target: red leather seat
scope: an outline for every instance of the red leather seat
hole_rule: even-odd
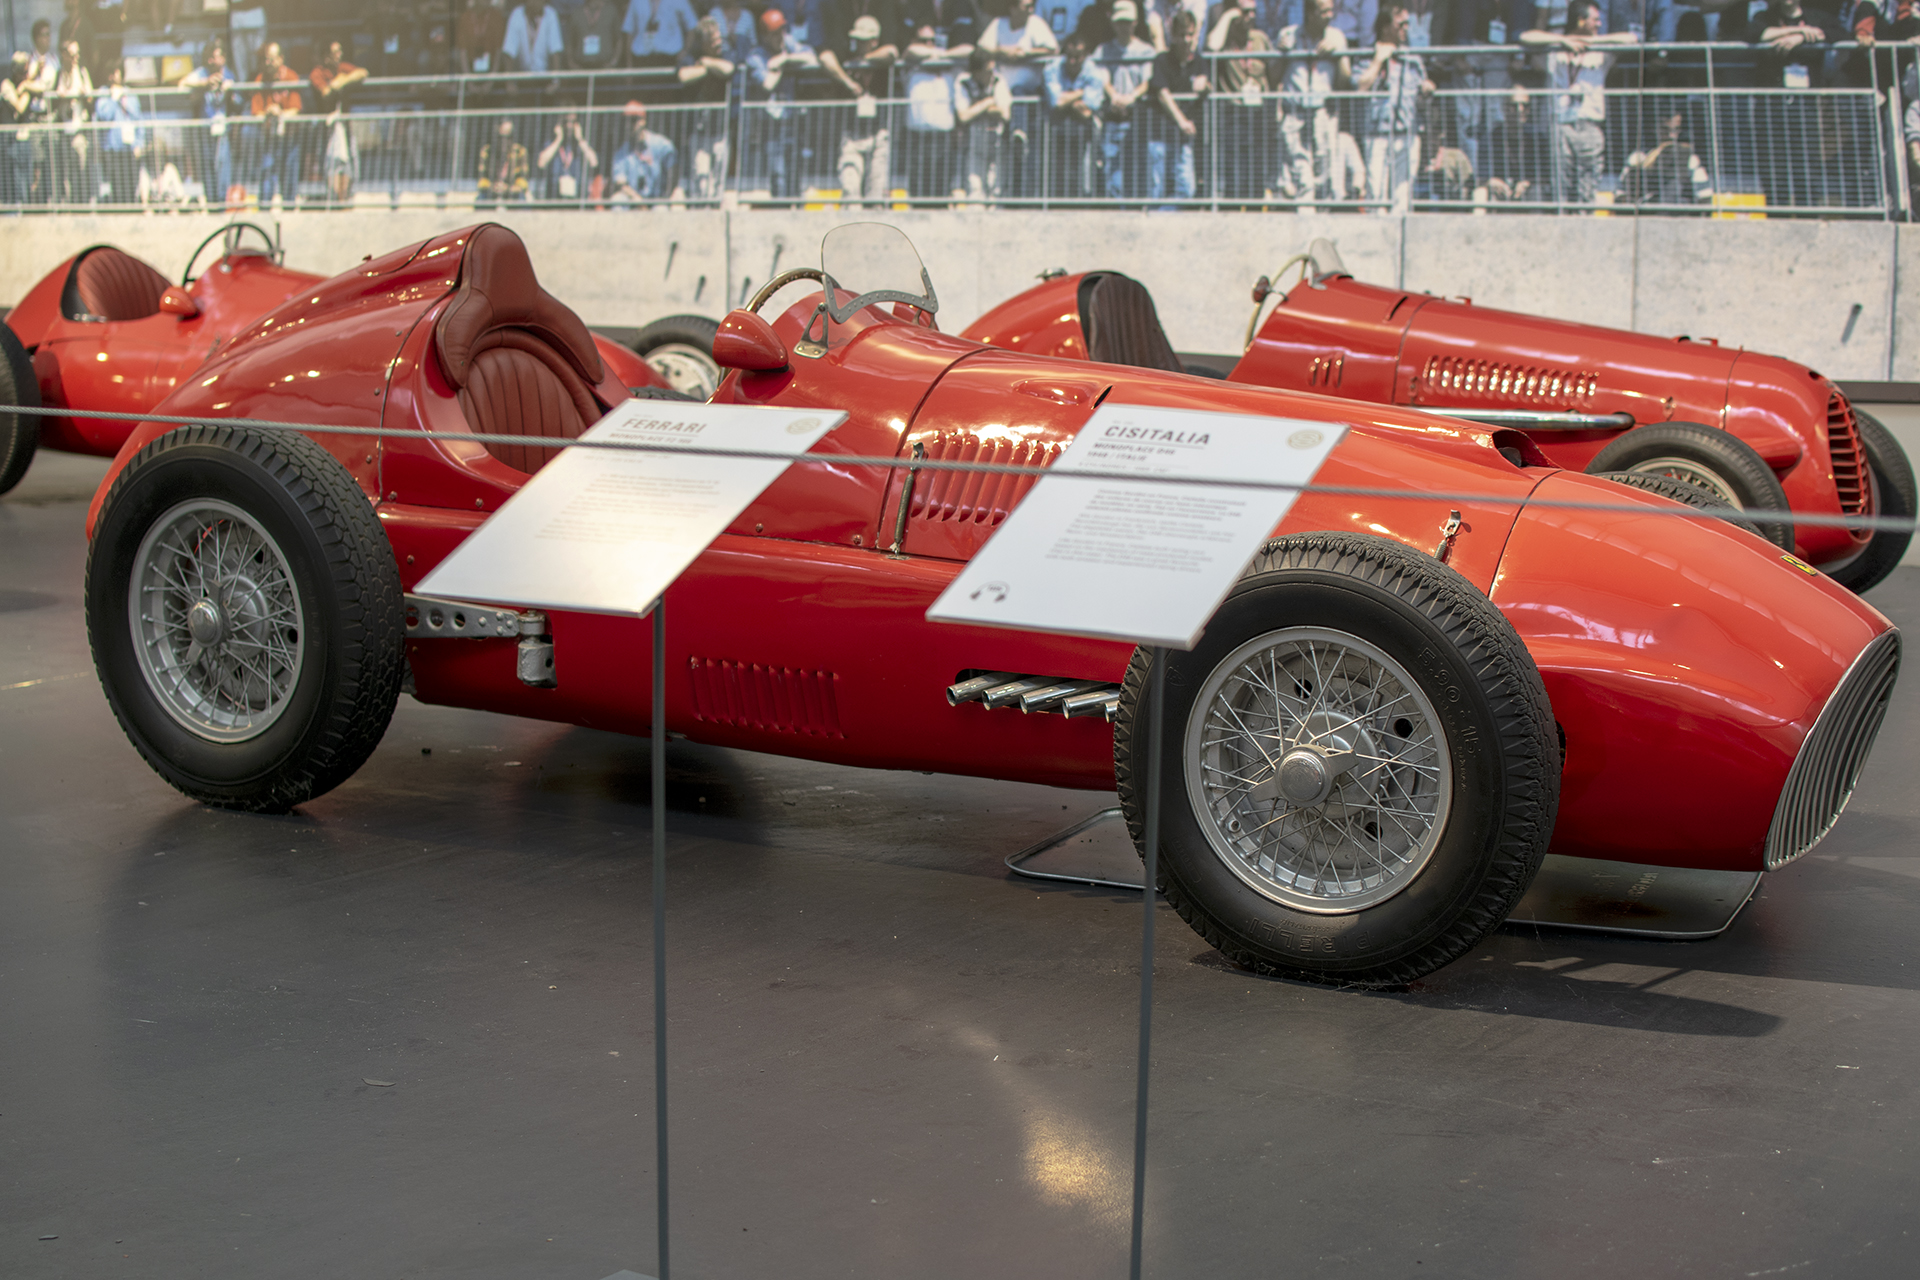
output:
[[[163,274],[145,262],[114,247],[102,245],[83,251],[73,265],[64,294],[66,317],[78,321],[136,321],[159,313],[160,296],[171,283]]]
[[[574,439],[610,408],[593,391],[605,374],[590,331],[570,309],[539,287],[523,242],[510,229],[491,223],[474,230],[464,252],[458,289],[436,324],[434,345],[441,369],[457,390],[464,417],[476,432]],[[559,452],[535,446],[488,444],[487,449],[507,465],[531,474]]]

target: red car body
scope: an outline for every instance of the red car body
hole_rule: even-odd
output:
[[[160,296],[170,283],[157,269],[109,245],[84,250],[56,266],[7,314],[5,322],[30,356],[42,407],[75,409],[73,416],[41,418],[39,447],[108,457],[118,452],[135,424],[87,416],[86,412],[139,413],[152,411],[215,354],[245,334],[269,312],[325,283],[326,277],[283,267],[269,253],[229,252],[185,285],[172,288],[192,299],[194,315],[161,309]],[[615,341],[595,335],[601,356],[628,386],[662,385],[643,360]],[[388,273],[405,265],[383,257]]]
[[[1854,408],[1832,381],[1790,360],[1686,337],[1664,338],[1474,306],[1470,301],[1366,284],[1337,271],[1316,275],[1282,295],[1227,376],[1230,381],[1392,405],[1445,409],[1629,415],[1632,425],[1690,421],[1722,429],[1752,447],[1775,474],[1793,511],[1839,516],[1871,516],[1879,509]],[[1090,358],[1081,313],[1083,284],[1098,272],[1053,277],[984,314],[964,331],[967,336],[1011,350],[1074,359]],[[1807,561],[1831,570],[1863,552],[1873,535],[1865,528],[1797,523],[1794,550]],[[1626,427],[1581,430],[1530,430],[1537,447],[1557,467],[1583,471]]]
[[[993,349],[870,306],[833,330],[827,352],[774,371],[729,373],[715,398],[729,403],[840,408],[849,415],[814,454],[962,459],[1047,465],[1103,400],[1352,424],[1319,477],[1326,484],[1405,489],[1406,497],[1302,496],[1277,533],[1327,529],[1389,540],[1431,556],[1452,511],[1462,518],[1447,563],[1499,608],[1537,662],[1565,742],[1555,853],[1737,871],[1763,868],[1784,785],[1816,722],[1860,657],[1892,626],[1852,593],[1794,566],[1767,542],[1712,521],[1670,517],[1673,503],[1553,467],[1531,450],[1517,466],[1498,450],[1506,434],[1394,408]],[[965,671],[1026,672],[1119,683],[1133,651],[1121,643],[927,623],[925,610],[1033,482],[983,473],[931,475],[912,492],[900,552],[890,553],[904,476],[899,468],[794,465],[668,591],[667,727],[695,741],[862,766],[980,775],[1099,790],[1115,786],[1113,729],[1105,722],[950,705],[943,692]],[[154,407],[165,414],[306,421],[374,505],[407,591],[529,479],[529,472],[477,441],[434,345],[475,228],[386,254],[307,290],[246,328]],[[413,693],[421,700],[636,734],[648,732],[650,631],[645,621],[565,612],[550,617],[557,688],[533,688],[516,677],[513,640],[407,641]],[[122,468],[173,427],[147,423],[128,436],[89,513],[89,536]],[[772,322],[777,337],[792,350],[819,299],[816,291]],[[1615,511],[1557,510],[1539,499],[1606,500]],[[379,440],[326,434],[333,424],[391,430]],[[611,372],[597,391],[610,403],[626,394]]]

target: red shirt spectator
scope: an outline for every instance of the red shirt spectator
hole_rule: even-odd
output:
[[[253,93],[249,109],[253,115],[297,115],[301,108],[300,77],[285,65],[278,43],[270,43],[262,49],[262,66],[260,76],[264,91]],[[263,86],[277,83],[290,85],[284,89],[268,91]]]

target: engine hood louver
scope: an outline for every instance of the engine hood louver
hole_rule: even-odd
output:
[[[1413,404],[1444,405],[1469,401],[1571,411],[1588,408],[1601,385],[1598,372],[1560,369],[1537,364],[1521,364],[1451,356],[1432,356],[1424,363],[1411,388]]]

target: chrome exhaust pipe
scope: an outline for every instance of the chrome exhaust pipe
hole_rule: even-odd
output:
[[[1099,716],[1110,722],[1116,718],[1120,700],[1120,691],[1116,686],[1104,685],[1087,692],[1065,698],[1059,706],[1068,719]]]
[[[1024,713],[1044,712],[1057,709],[1056,705],[1068,698],[1107,686],[1102,682],[1080,680],[1051,683],[1048,687],[1020,696],[1019,709]]]
[[[948,703],[955,706],[967,702],[980,700],[992,688],[1020,678],[1015,672],[991,672],[949,686],[946,692]]]
[[[1017,704],[1024,695],[1047,689],[1058,683],[1051,677],[1020,677],[1010,682],[999,685],[988,690],[982,700],[990,710]]]

